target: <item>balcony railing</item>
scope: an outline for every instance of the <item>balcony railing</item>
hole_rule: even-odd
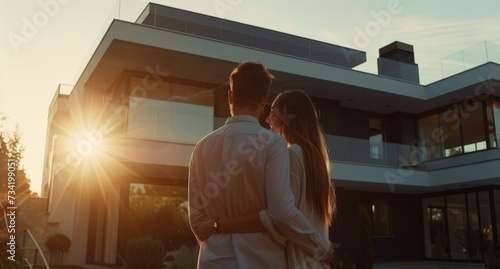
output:
[[[374,143],[368,139],[363,139],[332,135],[324,135],[329,152],[330,159],[334,162],[344,162],[393,167],[420,168],[426,170],[437,165],[435,161],[442,165],[450,165],[460,163],[481,162],[489,160],[498,159],[500,156],[498,152],[500,148],[493,145],[490,147],[477,147],[473,150],[462,152],[455,154],[449,154],[449,149],[445,149],[442,144],[436,145],[429,148],[424,144],[419,146],[407,144],[402,144],[383,142]],[[458,156],[464,156],[465,159],[453,159],[452,161],[448,158],[454,158]],[[481,154],[471,154],[476,152]],[[434,163],[431,167],[428,165]],[[441,152],[438,154],[434,153]]]
[[[480,43],[444,58],[439,61],[426,66],[420,69],[420,79],[423,84],[428,84],[478,66],[490,62],[500,63],[500,45],[489,41],[485,41]]]
[[[395,167],[413,166],[418,161],[422,161],[422,159],[417,159],[423,154],[417,154],[417,149],[410,145],[397,144],[384,142],[380,144],[370,144],[370,140],[350,137],[331,135],[325,135],[325,138],[331,160],[336,161],[347,162]]]

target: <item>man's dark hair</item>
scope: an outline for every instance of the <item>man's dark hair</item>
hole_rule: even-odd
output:
[[[268,69],[261,63],[252,61],[242,63],[235,68],[230,75],[230,89],[233,93],[233,106],[238,107],[245,107],[245,106],[256,109],[261,102],[267,98],[271,83],[274,77]]]

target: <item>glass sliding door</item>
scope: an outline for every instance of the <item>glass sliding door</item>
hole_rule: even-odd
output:
[[[479,208],[480,220],[480,224],[482,235],[482,249],[483,253],[488,250],[493,250],[493,233],[492,220],[491,211],[490,196],[488,191],[483,191],[478,193]]]
[[[449,259],[448,250],[448,235],[446,223],[446,209],[444,197],[434,197],[434,198],[423,199],[423,205],[425,209],[424,221],[424,225],[426,248],[426,258],[439,259]]]
[[[422,200],[424,215],[425,257],[431,259],[467,260],[474,261],[481,261],[485,252],[498,251],[500,242],[500,237],[498,233],[500,222],[500,190],[487,190],[483,191],[472,191],[457,194],[427,198]]]
[[[481,230],[479,226],[479,218],[477,200],[477,196],[475,192],[473,193],[468,193],[467,196],[468,220],[469,227],[468,231],[469,235],[468,247],[470,250],[469,252],[472,260],[481,260]]]
[[[447,196],[447,205],[448,227],[448,233],[450,245],[450,259],[469,259],[469,238],[467,220],[467,210],[466,203],[465,194],[459,194],[457,195]]]

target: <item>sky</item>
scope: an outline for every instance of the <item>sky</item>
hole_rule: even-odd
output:
[[[367,62],[355,69],[365,72],[376,73],[376,61],[378,49],[397,40],[414,46],[416,62],[422,74],[426,67],[432,67],[443,58],[448,58],[469,47],[482,48],[481,42],[488,41],[500,45],[500,0],[439,0],[313,0],[309,1],[285,0],[161,0],[152,2],[292,34],[364,51],[367,53]],[[0,122],[4,130],[13,131],[17,123],[22,134],[21,142],[26,148],[22,163],[31,182],[31,190],[40,194],[45,150],[48,108],[58,86],[62,83],[68,89],[75,84],[113,19],[135,21],[149,1],[139,0],[24,0],[16,1],[0,0],[0,112],[7,118]]]

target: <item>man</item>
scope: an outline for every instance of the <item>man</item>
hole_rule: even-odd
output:
[[[299,244],[307,251],[314,254],[319,261],[331,258],[332,252],[330,241],[315,230],[295,206],[290,187],[288,151],[284,139],[261,126],[258,121],[265,105],[273,76],[260,62],[244,62],[234,69],[230,76],[230,89],[228,99],[232,117],[228,118],[225,125],[205,137],[196,145],[191,158],[189,169],[189,215],[191,228],[194,232],[198,224],[207,219],[214,219],[214,229],[217,230],[217,219],[245,215],[266,208],[280,232],[289,239]],[[212,268],[287,268],[284,247],[267,232],[229,234],[217,233],[200,243],[198,267],[203,269]]]

